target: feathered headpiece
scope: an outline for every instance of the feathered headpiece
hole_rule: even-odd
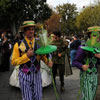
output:
[[[40,40],[38,43],[41,47],[37,50],[36,51],[37,54],[47,54],[52,53],[52,52],[57,50],[57,47],[53,45],[50,45],[52,42],[51,38],[47,36],[47,30],[43,29],[40,31],[43,33],[39,34]]]
[[[90,38],[91,37],[90,39],[86,41],[86,45],[88,46],[82,46],[81,48],[84,50],[89,51],[93,53],[98,53],[99,52],[100,54],[100,44],[97,40],[100,34],[99,31],[100,31],[100,27],[98,26],[93,26],[95,27],[90,27],[88,28],[88,32],[91,32],[90,36],[91,34]]]

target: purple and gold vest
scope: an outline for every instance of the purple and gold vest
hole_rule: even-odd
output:
[[[31,60],[26,63],[21,65],[20,65],[19,69],[23,72],[27,74],[31,74],[29,73],[33,72],[37,73],[40,69],[40,60],[39,62],[36,58],[37,54],[36,56],[35,51],[39,48],[39,44],[38,46],[36,42],[34,44],[34,48],[33,46],[34,50],[34,56],[33,56],[29,59]],[[26,47],[22,47],[26,49],[23,51],[23,50],[19,48],[19,49],[20,53],[20,57],[21,56],[27,52],[29,48],[27,41],[24,39],[18,42],[18,46],[20,47],[21,43],[22,44]]]

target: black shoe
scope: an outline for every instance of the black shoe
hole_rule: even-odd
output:
[[[65,90],[64,86],[61,86],[60,91],[62,92],[66,91]]]

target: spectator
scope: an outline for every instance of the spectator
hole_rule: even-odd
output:
[[[70,56],[71,60],[70,58],[71,62],[71,67],[72,65],[72,63],[76,55],[76,53],[78,48],[81,44],[81,42],[76,35],[73,37],[73,41],[74,42],[70,43]]]
[[[0,71],[8,71],[10,67],[10,61],[9,57],[10,59],[11,50],[9,48],[9,43],[8,39],[6,35],[6,32],[5,32],[1,34],[1,54],[2,52],[1,61],[1,66]]]

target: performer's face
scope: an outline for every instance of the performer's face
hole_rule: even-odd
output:
[[[28,39],[32,39],[34,36],[34,34],[35,30],[33,26],[29,27],[28,26],[25,30],[25,35]]]
[[[90,38],[96,39],[99,38],[99,32],[97,31],[93,31],[92,33],[91,31]]]

